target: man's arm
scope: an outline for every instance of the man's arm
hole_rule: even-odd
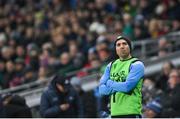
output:
[[[127,93],[131,91],[131,90],[135,88],[135,87],[139,81],[144,75],[144,64],[140,61],[138,61],[134,63],[130,66],[130,71],[125,82],[118,82],[110,80],[108,80],[106,86],[114,90],[119,92],[123,92]]]
[[[40,108],[40,110],[41,116],[46,118],[49,117],[50,118],[51,117],[55,117],[60,113],[60,109],[59,105],[51,106],[50,106],[49,102],[48,97],[45,92],[44,92],[41,97]]]
[[[103,75],[102,76],[100,80],[99,87],[99,93],[102,95],[108,95],[115,92],[116,91],[114,91],[110,88],[106,86],[107,81],[110,79],[110,67],[111,63],[109,63],[106,68]]]
[[[101,77],[99,85],[106,84],[106,83],[110,76],[110,67],[111,63],[109,63],[106,67],[104,73]]]

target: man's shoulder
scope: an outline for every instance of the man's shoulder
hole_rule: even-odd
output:
[[[137,68],[144,69],[145,67],[143,62],[139,60],[137,61],[136,61],[131,64],[131,68]]]
[[[50,86],[49,86],[45,88],[43,92],[43,94],[49,96],[50,95],[54,95],[55,93],[54,89]]]
[[[143,61],[141,59],[134,57],[133,57],[131,61],[131,64],[135,64],[136,65],[137,64],[144,65]]]
[[[134,65],[144,65],[144,63],[140,60],[138,60],[132,63]]]

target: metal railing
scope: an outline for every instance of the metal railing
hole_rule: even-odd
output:
[[[0,91],[0,94],[11,93],[15,93],[13,94],[24,91],[25,90],[30,90],[34,88],[46,85],[47,81],[48,83],[50,79],[51,81],[52,76],[48,78],[46,78],[43,80],[36,80],[36,81],[21,85],[14,87],[13,87],[6,89]]]
[[[174,64],[175,64],[176,67],[180,66],[180,51],[176,51],[178,52],[175,52],[165,57],[160,58],[152,60],[146,60],[144,61],[146,69],[145,67],[145,76],[148,76],[156,74],[162,70],[162,67],[165,62],[170,61]]]
[[[133,50],[133,54],[135,57],[139,57],[139,58],[144,60],[145,59],[152,57],[154,54],[158,54],[158,53],[160,49],[158,47],[158,43],[160,38],[164,37],[168,42],[173,43],[172,46],[171,48],[170,46],[170,50],[174,50],[179,47],[180,47],[180,31],[176,32],[173,32],[166,35],[164,35],[155,39],[150,38],[139,41],[134,41],[133,44],[134,48]]]

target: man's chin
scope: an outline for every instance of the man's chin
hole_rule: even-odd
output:
[[[127,54],[123,53],[120,55],[120,57],[125,58],[129,57],[128,56]]]

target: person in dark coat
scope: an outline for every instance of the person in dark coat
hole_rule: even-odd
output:
[[[32,118],[32,114],[30,108],[28,107],[24,98],[20,96],[16,95],[9,94],[5,96],[2,99],[2,107],[3,117],[6,118]]]
[[[48,87],[43,93],[41,97],[40,109],[40,113],[42,117],[55,118],[63,118],[68,117],[68,118],[72,117],[74,118],[78,117],[79,113],[79,101],[78,96],[76,92],[72,87],[69,82],[70,81],[64,78],[66,77],[60,76],[55,76],[52,80]]]
[[[163,110],[161,117],[166,118],[179,118],[180,116],[180,100],[179,102],[180,98],[180,75],[178,71],[179,70],[174,69],[170,72],[168,82],[169,90],[162,95],[161,98],[162,102]]]

